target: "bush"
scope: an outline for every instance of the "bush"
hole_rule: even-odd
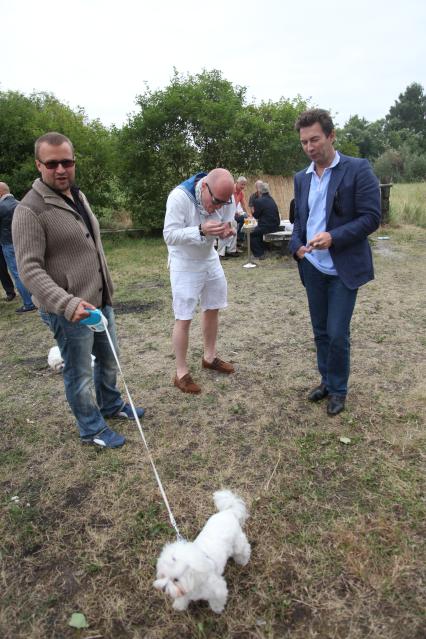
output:
[[[404,181],[411,182],[426,181],[426,154],[414,154],[412,153],[407,155],[404,159]]]
[[[403,160],[400,153],[393,149],[387,149],[374,163],[374,170],[381,182],[385,182],[392,181],[396,182],[400,181],[403,174]]]

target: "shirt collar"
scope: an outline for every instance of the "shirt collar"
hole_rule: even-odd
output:
[[[14,196],[10,193],[7,193],[5,194],[0,197],[0,201],[2,201],[7,198],[9,197],[13,197]]]
[[[335,155],[332,162],[325,170],[333,168],[338,164],[340,160],[340,156],[338,152],[339,151],[335,151]],[[315,164],[316,163],[312,162],[311,163],[306,171],[306,174],[314,173],[315,171]]]
[[[196,183],[195,188],[195,197],[197,204],[200,209],[200,213],[204,215],[208,215],[208,213],[204,208],[202,202],[201,194],[203,181],[204,181],[204,178],[202,178]]]

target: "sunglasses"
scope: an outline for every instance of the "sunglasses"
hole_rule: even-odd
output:
[[[72,167],[76,164],[74,159],[65,159],[59,161],[53,160],[45,162],[41,160],[39,160],[46,168],[50,170],[57,169],[59,165],[63,165],[61,166],[66,169]]]
[[[207,182],[205,182],[206,185],[212,200],[213,205],[227,205],[232,203],[232,196],[230,197],[228,201],[221,200],[216,198],[213,194]]]

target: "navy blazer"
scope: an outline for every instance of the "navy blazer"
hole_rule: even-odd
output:
[[[336,270],[345,285],[350,289],[355,289],[374,278],[372,255],[367,237],[379,227],[381,215],[379,183],[366,159],[354,158],[340,154],[340,162],[332,168],[326,201],[326,231],[332,235],[332,244],[329,249]],[[300,247],[306,245],[307,240],[306,233],[309,213],[308,198],[312,173],[307,174],[305,169],[296,174],[294,180],[295,202],[295,218],[293,231],[289,246],[290,252],[298,259],[295,254]]]

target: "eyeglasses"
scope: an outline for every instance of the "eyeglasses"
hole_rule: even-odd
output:
[[[41,160],[39,160],[47,169],[52,170],[57,169],[59,165],[63,165],[61,166],[66,169],[72,167],[76,164],[74,159],[64,159],[59,161],[53,160],[45,162]]]
[[[214,196],[207,182],[205,182],[206,185],[212,200],[213,205],[227,205],[232,203],[232,196],[226,201],[218,199]]]

